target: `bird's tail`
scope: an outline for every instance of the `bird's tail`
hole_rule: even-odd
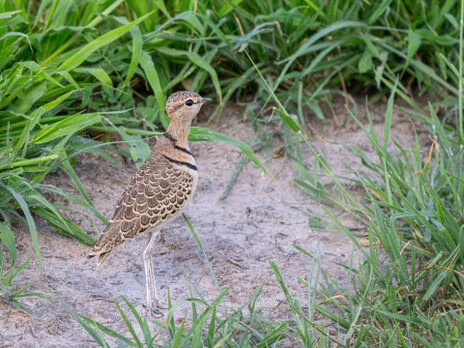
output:
[[[87,258],[92,258],[96,256],[99,256],[98,260],[98,264],[101,264],[106,261],[106,260],[109,256],[111,251],[107,251],[99,254],[89,254],[88,253]]]

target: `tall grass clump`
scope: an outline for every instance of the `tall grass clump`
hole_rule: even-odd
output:
[[[464,182],[464,144],[459,131],[458,121],[462,110],[455,113],[456,127],[445,126],[430,105],[427,125],[433,140],[426,150],[416,137],[414,148],[407,149],[402,146],[391,132],[395,94],[393,89],[385,116],[383,140],[376,134],[371,118],[367,127],[353,117],[363,131],[368,141],[376,150],[377,158],[371,161],[358,147],[350,147],[353,155],[359,158],[364,168],[363,175],[351,168],[346,169],[356,178],[350,180],[363,190],[361,198],[346,190],[323,157],[316,156],[316,172],[301,165],[297,166],[301,176],[294,181],[302,190],[314,198],[321,197],[327,202],[335,202],[337,207],[345,212],[350,212],[366,225],[369,242],[369,248],[362,247],[353,233],[342,224],[333,210],[327,210],[328,214],[352,240],[363,260],[357,269],[349,267],[353,289],[345,289],[333,281],[328,280],[320,293],[323,306],[316,306],[316,310],[334,322],[346,344],[378,344],[390,346],[455,346],[461,342],[464,329],[464,322],[462,318],[464,282],[464,225],[463,212]],[[330,176],[335,184],[336,193],[329,191],[318,179],[319,175]],[[281,111],[284,121],[304,138],[296,125]],[[303,139],[312,150],[316,153],[307,140]]]
[[[250,66],[245,51],[254,61],[273,90],[289,112],[296,114],[304,126],[304,111],[308,109],[319,117],[324,117],[320,102],[327,102],[329,109],[332,94],[336,93],[349,98],[350,94],[369,92],[374,100],[388,93],[400,75],[399,91],[407,98],[412,98],[411,91],[432,93],[438,100],[446,100],[445,105],[453,105],[459,92],[449,81],[454,79],[447,68],[447,60],[456,65],[459,30],[459,5],[457,1],[383,1],[371,2],[349,1],[324,1],[310,2],[295,0],[269,0],[257,2],[239,2],[235,3],[207,2],[214,13],[220,36],[209,38],[206,45],[220,47],[217,70],[222,77],[224,94],[229,97],[229,91],[237,90],[242,95],[251,92],[257,95],[257,104],[264,109],[270,100],[266,86],[254,68]]]
[[[324,116],[319,102],[326,100],[334,93],[347,96],[356,91],[378,93],[377,97],[388,93],[397,76],[401,77],[399,92],[409,98],[411,90],[430,92],[450,106],[459,92],[450,82],[453,78],[447,67],[448,62],[457,65],[459,3],[454,0],[443,2],[422,0],[418,2],[385,0],[374,2],[347,1],[343,3],[322,1],[309,3],[301,0],[268,0],[257,3],[217,1],[118,1],[92,5],[86,1],[43,3],[39,6],[4,5],[8,11],[21,11],[22,17],[34,24],[33,29],[45,30],[46,36],[37,35],[38,41],[31,40],[32,46],[41,50],[38,63],[48,65],[62,54],[117,27],[150,13],[141,24],[131,29],[130,33],[102,46],[77,70],[89,82],[95,79],[101,82],[98,86],[86,86],[84,99],[88,108],[123,111],[113,118],[115,123],[128,122],[132,125],[137,125],[152,128],[167,121],[163,111],[163,97],[179,84],[194,90],[204,87],[214,89],[220,107],[233,96],[254,95],[263,108],[269,100],[266,87],[246,57],[245,51],[250,55],[287,109],[302,118],[304,109],[309,108],[320,117]],[[146,97],[149,90],[154,91],[154,96]]]
[[[86,150],[94,145],[91,140],[77,136],[80,132],[103,121],[99,112],[85,112],[78,101],[85,96],[84,87],[96,84],[95,78],[79,80],[79,67],[93,53],[110,40],[115,40],[144,19],[130,23],[105,40],[88,38],[89,43],[74,50],[69,50],[59,55],[56,54],[64,44],[62,40],[71,38],[71,32],[63,27],[68,9],[56,2],[48,9],[47,16],[40,12],[45,10],[42,5],[38,17],[27,17],[24,9],[11,10],[12,3],[2,4],[2,30],[0,69],[1,73],[0,106],[0,202],[1,223],[8,231],[13,220],[24,218],[29,228],[37,259],[41,262],[36,226],[33,214],[41,216],[59,231],[70,235],[87,244],[92,244],[93,240],[79,227],[64,217],[59,210],[59,206],[50,202],[47,198],[47,192],[62,195],[94,211],[97,216],[104,220],[95,210],[76,174],[70,161],[74,153]],[[56,187],[41,184],[46,174],[58,169],[66,171],[70,176],[81,194],[82,198],[64,193]],[[68,34],[63,37],[56,34],[62,30]],[[78,24],[74,20],[71,24]]]

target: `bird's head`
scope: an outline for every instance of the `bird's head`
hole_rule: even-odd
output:
[[[203,98],[198,94],[193,92],[187,91],[180,91],[172,94],[168,99],[166,103],[166,110],[168,117],[172,120],[180,121],[189,122],[197,115],[201,108],[203,104],[204,104],[213,100],[208,98]]]

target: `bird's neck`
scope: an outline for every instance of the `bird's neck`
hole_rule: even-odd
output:
[[[166,132],[166,136],[167,136],[172,139],[171,140],[175,141],[178,146],[189,149],[188,148],[188,135],[190,131],[190,122],[184,122],[186,121],[181,122],[173,120],[171,120],[171,122]]]

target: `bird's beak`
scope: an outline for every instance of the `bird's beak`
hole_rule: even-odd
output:
[[[201,100],[201,104],[207,103],[213,101],[213,99],[207,98],[202,98]]]

